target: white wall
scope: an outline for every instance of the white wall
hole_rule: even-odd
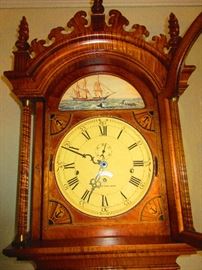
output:
[[[22,16],[26,15],[30,29],[30,40],[36,38],[45,39],[49,33],[51,29],[57,26],[66,26],[67,21],[71,18],[78,9],[59,8],[57,9],[0,9],[0,73],[1,77],[0,84],[0,249],[6,247],[12,240],[14,236],[15,215],[18,160],[19,130],[20,110],[15,98],[11,92],[11,88],[9,84],[2,75],[3,71],[12,69],[12,56],[11,52],[17,38],[17,29]],[[193,209],[194,221],[196,228],[202,232],[202,160],[202,76],[202,38],[201,36],[187,59],[187,63],[197,65],[197,70],[193,73],[189,82],[190,86],[181,98],[180,103],[180,111],[182,123],[183,135],[186,156]],[[119,8],[132,24],[137,23],[145,25],[150,32],[150,38],[154,35],[167,32],[167,19],[171,11],[174,12],[179,20],[181,29],[181,36],[185,31],[201,10],[201,7],[147,7],[129,8],[125,8]],[[15,259],[8,258],[0,254],[0,268],[3,270],[30,270],[34,268],[28,262],[16,262]],[[182,270],[200,270],[202,263],[202,252],[196,255],[188,256],[183,256],[178,259],[178,263],[182,266]]]

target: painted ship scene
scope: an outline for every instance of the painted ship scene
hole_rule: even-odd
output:
[[[79,80],[75,83],[67,90],[62,99],[59,105],[59,110],[63,111],[70,110],[91,110],[95,109],[99,110],[108,109],[135,109],[144,108],[144,102],[143,100],[135,88],[127,82],[117,77],[109,75],[92,75]]]

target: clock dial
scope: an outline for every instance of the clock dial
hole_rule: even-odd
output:
[[[88,119],[79,123],[68,132],[62,140],[58,148],[55,159],[55,174],[57,183],[60,190],[67,201],[76,208],[83,213],[97,217],[112,217],[127,212],[139,202],[144,196],[148,190],[152,180],[153,174],[153,158],[149,147],[143,136],[133,127],[127,123],[119,119],[110,117],[97,117]]]

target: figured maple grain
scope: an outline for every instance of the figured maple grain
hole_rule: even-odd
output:
[[[18,192],[18,198],[17,221],[17,229],[16,242],[22,244],[26,241],[27,241],[28,209],[28,191],[30,171],[30,148],[31,126],[31,108],[29,103],[27,103],[23,105],[22,114],[22,120],[21,139],[20,148],[19,165],[19,169]]]

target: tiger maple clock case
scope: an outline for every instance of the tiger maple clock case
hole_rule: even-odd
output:
[[[201,13],[194,21],[183,37],[179,37],[179,25],[174,13],[169,16],[169,39],[163,33],[148,40],[149,33],[144,25],[134,24],[129,32],[123,29],[130,23],[118,10],[110,10],[106,21],[102,1],[94,1],[90,19],[84,11],[78,11],[68,23],[66,28],[60,27],[52,29],[48,37],[51,42],[35,39],[29,44],[29,31],[26,17],[22,18],[19,29],[19,34],[14,53],[14,70],[4,73],[12,85],[14,93],[22,103],[22,108],[17,211],[17,230],[15,239],[12,244],[3,251],[5,255],[24,260],[33,260],[38,270],[81,269],[179,269],[175,259],[180,255],[194,253],[201,245],[202,235],[196,232],[193,226],[178,112],[178,99],[186,88],[188,79],[196,67],[184,64],[186,55],[201,32],[202,20]],[[30,142],[33,133],[33,146]],[[31,184],[31,193],[27,190]],[[31,225],[28,231],[28,219]],[[31,149],[33,154],[30,160]]]

